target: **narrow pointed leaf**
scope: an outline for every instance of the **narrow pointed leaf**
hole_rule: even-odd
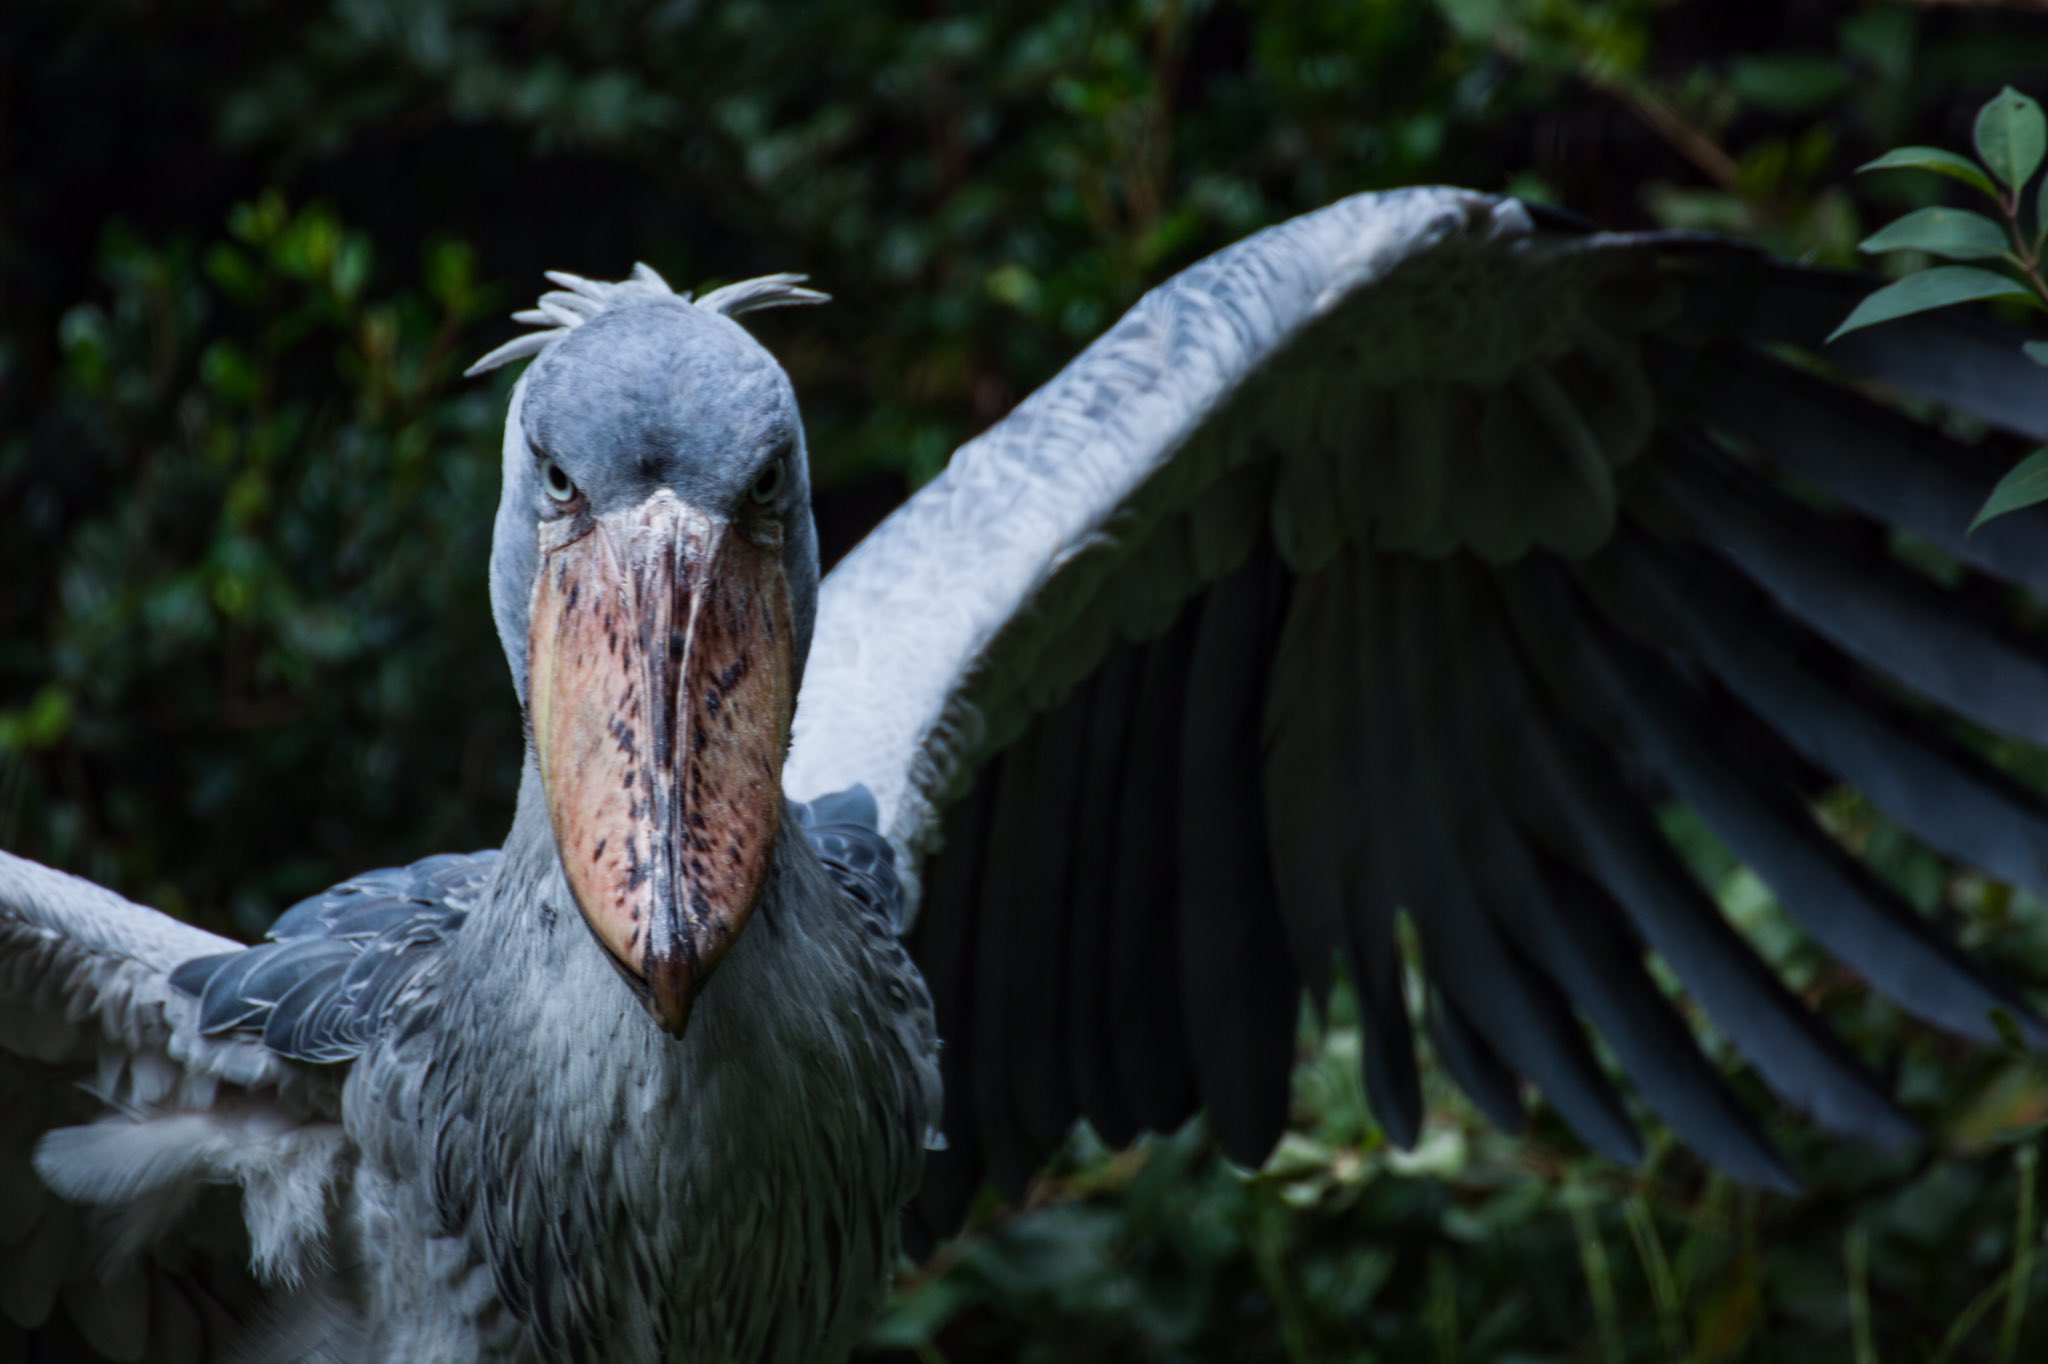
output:
[[[1880,170],[1912,168],[1931,171],[1951,177],[1995,197],[1996,191],[1990,179],[1977,164],[1955,153],[1932,147],[1911,146],[1894,149],[1875,160],[1858,167],[1858,173]]]
[[[1958,303],[2005,297],[2036,301],[2026,288],[2004,275],[1978,267],[1944,266],[1920,271],[1883,288],[1866,298],[1828,338],[1830,342],[1846,333],[1900,317]]]
[[[2032,452],[2003,477],[1995,487],[1969,527],[1971,532],[1993,518],[2048,500],[2048,445]]]
[[[1870,254],[1914,249],[1955,260],[1998,259],[2012,249],[2006,231],[2000,224],[1978,213],[1934,206],[1909,213],[1861,242],[1859,249]]]
[[[2048,145],[2048,123],[2038,102],[2008,86],[1986,103],[1980,111],[1975,126],[1975,146],[1982,161],[2011,189],[2019,191],[2039,168]]]

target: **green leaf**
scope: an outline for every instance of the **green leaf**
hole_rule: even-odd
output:
[[[1969,534],[1991,519],[2048,500],[2048,445],[2032,452],[2003,477],[1986,500],[1969,527]]]
[[[2048,123],[2038,102],[2008,86],[1981,107],[1975,126],[1975,146],[1982,161],[2009,187],[2017,191],[2033,176],[2048,149]]]
[[[2024,355],[2038,365],[2048,367],[2048,341],[2029,341],[2022,344],[2021,348]]]
[[[1988,1010],[1989,1019],[2007,1050],[2025,1054],[2030,1051],[2016,1018],[2008,1006],[1999,1003]]]
[[[1859,249],[1870,254],[1914,249],[1956,260],[1999,259],[2010,250],[2010,241],[2002,225],[1978,213],[1932,206],[1909,213],[1861,242]]]
[[[231,406],[249,406],[261,390],[262,378],[257,365],[244,349],[226,338],[209,344],[200,356],[200,373],[206,385]]]
[[[1864,300],[1828,338],[1830,342],[1851,331],[1912,314],[1964,302],[2010,297],[2034,301],[2031,293],[2020,284],[1999,273],[1977,267],[1943,266],[1920,271],[1876,291]]]
[[[73,710],[72,698],[54,682],[42,686],[28,706],[0,712],[0,753],[16,753],[48,748],[62,740],[71,725]]]
[[[1996,190],[1990,179],[1977,164],[1960,155],[1937,148],[1910,146],[1895,149],[1872,161],[1857,168],[1859,173],[1880,170],[1911,168],[1931,171],[1951,177],[1995,197]]]
[[[372,254],[368,237],[361,234],[345,234],[339,242],[330,272],[330,283],[336,295],[345,300],[352,300],[360,294],[369,276]]]

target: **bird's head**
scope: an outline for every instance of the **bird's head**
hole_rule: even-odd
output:
[[[680,1035],[703,982],[741,933],[763,891],[780,825],[782,764],[815,613],[818,567],[802,427],[789,379],[772,357],[717,306],[726,290],[693,304],[652,281],[586,287],[584,308],[555,305],[566,314],[513,394],[491,571],[494,613],[524,705],[562,869],[585,922],[659,1023]],[[818,299],[784,281],[778,303]]]

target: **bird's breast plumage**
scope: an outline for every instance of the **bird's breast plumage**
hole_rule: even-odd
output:
[[[925,987],[874,907],[845,892],[795,827],[787,828],[758,920],[727,957],[680,1041],[663,1035],[620,983],[563,896],[548,915],[550,890],[502,895],[481,908],[466,946],[480,966],[451,972],[447,989],[422,996],[419,1018],[400,1023],[351,1081],[349,1116],[367,1165],[356,1192],[366,1237],[387,1225],[392,1244],[370,1248],[383,1280],[369,1287],[372,1357],[641,1361],[803,1361],[844,1357],[879,1305],[897,1254],[899,1210],[915,1191],[937,1102],[936,1048]],[[554,886],[550,868],[523,876],[510,849],[507,885]],[[421,1245],[418,1226],[442,1233]]]

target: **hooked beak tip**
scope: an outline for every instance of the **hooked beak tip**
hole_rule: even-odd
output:
[[[695,974],[687,962],[678,956],[647,959],[645,966],[649,1010],[658,1024],[671,1036],[681,1037],[686,1029],[693,1006],[696,989]]]

